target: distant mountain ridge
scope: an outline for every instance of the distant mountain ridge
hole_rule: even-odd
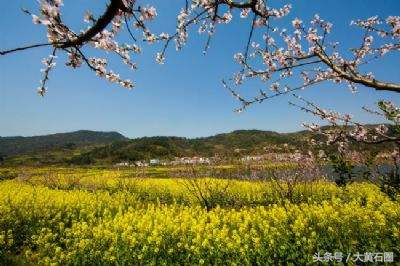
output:
[[[72,158],[72,163],[81,164],[85,164],[97,162],[109,163],[113,163],[121,161],[128,161],[147,160],[154,158],[170,159],[177,157],[206,156],[207,157],[216,156],[228,157],[239,156],[243,154],[265,153],[267,148],[270,150],[277,146],[282,147],[283,144],[289,144],[293,147],[299,147],[304,146],[304,141],[295,133],[279,133],[271,131],[253,130],[237,130],[232,132],[220,134],[208,137],[193,138],[157,136],[153,137],[145,137],[111,143],[101,147],[97,147],[76,157]]]
[[[295,150],[308,151],[309,147],[308,140],[315,135],[309,131],[300,131],[292,133],[280,133],[272,131],[254,130],[239,130],[207,137],[191,138],[168,136],[140,137],[142,138],[129,139],[117,132],[103,132],[83,130],[74,132],[32,137],[0,137],[0,157],[13,164],[77,164],[81,165],[96,164],[110,164],[123,161],[135,161],[148,160],[153,158],[166,159],[172,159],[176,157],[182,157],[203,156],[208,157],[217,156],[227,158],[239,157],[252,154],[263,154],[273,152],[279,153],[287,151],[283,144],[288,144],[291,151]],[[389,146],[372,146],[360,145],[357,149],[382,151]]]
[[[0,137],[0,155],[5,156],[11,156],[34,153],[56,149],[67,148],[75,148],[90,145],[102,145],[118,141],[127,140],[127,138],[118,132],[104,132],[85,130],[80,130],[75,132],[63,133],[59,133],[41,136],[23,137],[18,136],[14,137]]]

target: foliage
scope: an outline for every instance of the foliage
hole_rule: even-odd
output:
[[[329,156],[329,160],[333,169],[334,174],[336,175],[335,179],[335,183],[339,186],[344,186],[350,182],[353,181],[354,170],[355,166],[354,165],[351,161],[346,159],[343,155],[339,154],[332,154]]]
[[[395,168],[390,171],[385,173],[381,173],[379,177],[379,186],[381,189],[381,191],[388,195],[392,200],[396,200],[400,195],[400,169],[397,165]]]
[[[383,192],[389,196],[392,200],[396,200],[400,195],[400,159],[399,152],[398,150],[391,154],[391,156],[393,160],[393,165],[391,165],[385,169],[382,167],[377,169],[376,171],[378,175],[378,179],[377,182],[382,192]]]

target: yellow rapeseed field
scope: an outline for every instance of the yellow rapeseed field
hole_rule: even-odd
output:
[[[37,176],[29,180],[6,180],[0,182],[0,262],[11,264],[52,265],[86,264],[99,265],[245,265],[313,264],[313,254],[339,251],[345,253],[390,251],[400,255],[400,203],[389,200],[376,186],[366,183],[356,183],[340,188],[329,182],[318,182],[310,184],[300,184],[295,190],[293,201],[284,200],[276,191],[272,182],[219,180],[210,178],[194,180],[176,179],[132,179],[122,178],[117,175],[95,175],[70,178],[66,175],[47,178]],[[202,204],[202,198],[214,204],[208,211]]]

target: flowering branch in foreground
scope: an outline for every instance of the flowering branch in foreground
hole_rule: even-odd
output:
[[[250,53],[246,47],[245,53],[235,53],[234,58],[241,66],[241,70],[230,79],[235,85],[241,85],[246,79],[257,79],[266,84],[266,89],[262,89],[253,99],[238,98],[239,93],[235,91],[229,86],[230,91],[234,97],[240,100],[241,106],[237,111],[242,111],[248,106],[254,103],[260,103],[271,98],[292,93],[318,83],[332,81],[337,84],[347,83],[351,91],[355,93],[358,85],[382,91],[400,92],[400,84],[377,80],[372,73],[363,73],[361,67],[383,57],[390,52],[398,52],[400,48],[400,17],[389,16],[384,22],[377,17],[373,17],[366,20],[358,20],[350,23],[364,30],[364,36],[359,47],[350,49],[352,56],[347,58],[339,53],[339,43],[330,41],[328,37],[332,30],[332,24],[315,15],[307,27],[301,19],[297,18],[292,21],[292,30],[275,28],[268,19],[262,24],[256,26],[264,28],[263,42],[252,41]],[[228,86],[224,80],[224,87]]]
[[[363,143],[369,145],[376,145],[386,143],[392,143],[394,146],[394,150],[392,155],[396,158],[400,159],[400,109],[391,102],[389,101],[379,101],[378,103],[379,111],[369,109],[364,106],[364,110],[374,115],[378,115],[385,119],[386,123],[375,126],[364,125],[356,121],[348,114],[339,114],[338,112],[324,109],[298,95],[294,95],[300,103],[296,103],[290,102],[290,104],[304,111],[312,114],[327,122],[331,126],[326,129],[322,129],[319,125],[303,123],[303,126],[312,132],[317,134],[321,134],[326,137],[326,146],[337,145],[339,152],[343,154],[349,152],[349,143],[354,142]]]
[[[120,78],[118,74],[106,69],[108,59],[102,58],[87,60],[90,56],[85,56],[87,46],[117,54],[130,69],[136,69],[136,64],[131,61],[131,53],[140,53],[141,49],[137,44],[120,44],[115,40],[125,24],[127,32],[134,42],[138,41],[137,31],[132,31],[131,27],[137,29],[146,43],[163,42],[163,47],[156,57],[156,61],[162,65],[165,61],[167,47],[173,42],[178,51],[186,44],[189,34],[189,26],[198,25],[198,33],[208,33],[204,53],[209,48],[212,37],[215,33],[217,24],[229,24],[238,13],[242,20],[251,16],[250,31],[244,53],[237,53],[234,57],[241,66],[241,70],[231,79],[239,86],[245,79],[258,78],[272,91],[272,96],[264,89],[252,99],[243,101],[241,110],[254,102],[261,102],[272,97],[283,95],[328,80],[338,83],[344,82],[348,84],[352,91],[356,91],[356,84],[380,90],[400,92],[400,84],[376,80],[372,73],[363,73],[358,67],[378,59],[386,54],[400,49],[400,16],[389,16],[384,21],[375,16],[365,20],[355,20],[350,24],[361,28],[365,33],[359,47],[351,49],[354,57],[346,58],[339,53],[337,42],[329,41],[328,36],[332,29],[332,24],[323,20],[316,14],[307,27],[299,17],[291,21],[292,30],[274,27],[273,22],[277,19],[282,19],[290,13],[292,5],[288,4],[278,8],[269,7],[265,0],[251,0],[240,2],[229,0],[187,0],[177,16],[176,32],[172,34],[162,32],[157,35],[151,32],[147,24],[158,16],[155,7],[140,3],[136,0],[111,0],[104,13],[96,18],[88,11],[83,20],[89,24],[88,28],[77,33],[64,24],[61,16],[62,0],[40,0],[40,15],[36,15],[27,10],[24,11],[32,17],[32,22],[47,27],[48,43],[35,44],[4,51],[0,51],[0,55],[40,47],[51,46],[56,49],[54,53],[64,52],[68,54],[69,61],[65,65],[75,68],[81,67],[83,62],[98,75],[127,88],[134,88],[133,81]],[[296,81],[298,85],[293,88],[287,84]],[[258,33],[262,35],[263,41],[259,43],[253,40],[260,40]]]

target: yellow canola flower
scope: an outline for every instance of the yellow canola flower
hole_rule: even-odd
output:
[[[71,264],[133,264],[167,265],[176,264],[225,264],[232,265],[273,264],[277,261],[304,264],[310,263],[310,256],[321,250],[330,252],[341,246],[346,251],[356,251],[373,247],[377,250],[400,252],[400,204],[389,200],[376,186],[369,184],[351,184],[343,190],[328,182],[318,182],[312,185],[316,188],[310,196],[313,200],[306,203],[288,203],[276,202],[262,206],[264,192],[270,193],[268,184],[248,181],[231,181],[230,195],[237,195],[236,200],[256,199],[258,203],[237,208],[216,207],[208,211],[197,203],[188,193],[181,180],[163,179],[124,180],[126,186],[132,190],[108,190],[113,186],[118,188],[121,177],[115,175],[103,180],[94,176],[85,176],[78,180],[84,184],[107,188],[94,190],[76,189],[69,190],[53,189],[38,179],[35,186],[15,180],[0,181],[0,257],[21,249],[25,261],[32,265]],[[162,201],[167,196],[177,200],[188,199],[191,204]],[[218,187],[226,181],[207,179],[206,181]],[[63,176],[60,186],[68,184],[67,176]],[[161,199],[154,202],[151,197]],[[149,198],[144,198],[146,190]]]

